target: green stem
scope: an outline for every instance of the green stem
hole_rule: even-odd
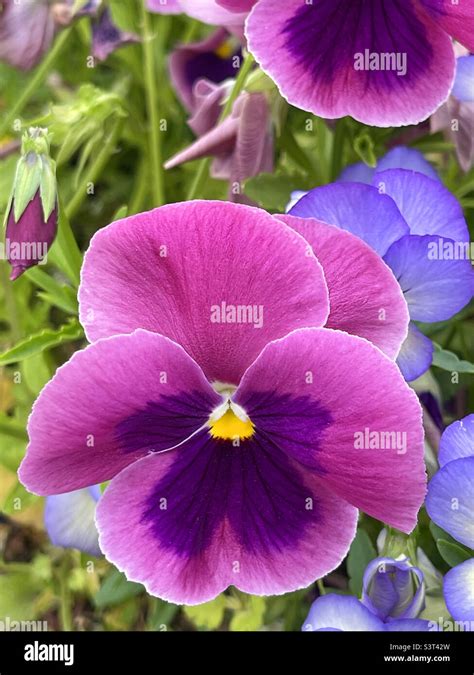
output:
[[[150,127],[150,136],[152,171],[152,185],[154,205],[159,206],[165,203],[165,197],[161,139],[161,135],[159,127],[160,119],[159,105],[156,82],[158,74],[156,66],[154,46],[153,44],[154,38],[151,29],[150,17],[143,1],[142,6],[142,27],[143,43],[145,88],[148,119]]]
[[[87,195],[88,185],[95,182],[100,176],[115,148],[116,143],[120,135],[124,121],[123,117],[119,117],[115,121],[113,126],[102,148],[97,157],[88,171],[87,176],[81,185],[76,191],[74,196],[68,204],[65,210],[67,218],[70,220],[76,215]]]
[[[317,586],[320,596],[324,596],[326,594],[326,590],[323,583],[322,579],[318,579],[316,582]]]
[[[254,63],[254,58],[252,54],[247,53],[228,99],[225,104],[218,122],[222,122],[231,112],[234,104],[245,85],[248,76]],[[193,182],[187,196],[187,200],[192,200],[197,198],[204,186],[207,180],[211,160],[208,158],[203,158],[200,162]]]
[[[68,28],[61,33],[45,58],[35,71],[23,90],[21,94],[4,118],[0,124],[0,138],[4,136],[10,129],[12,123],[19,115],[39,86],[46,77],[56,59],[66,43],[71,33],[72,28]]]
[[[61,629],[68,632],[72,631],[73,627],[72,622],[72,616],[71,597],[68,585],[68,579],[70,571],[68,558],[66,553],[63,560],[58,574],[60,595],[60,609],[59,614]]]
[[[9,269],[6,262],[0,264],[0,273],[2,280],[2,284],[5,290],[5,303],[10,323],[11,330],[10,331],[12,340],[14,344],[20,339],[22,332],[15,299],[12,284],[9,278]]]
[[[74,286],[78,286],[80,281],[80,271],[82,263],[82,256],[70,224],[68,213],[68,209],[63,207],[60,201],[59,206],[59,219],[57,236],[49,255],[50,260],[65,273]]]
[[[343,154],[346,132],[346,125],[344,119],[341,119],[336,122],[336,126],[334,134],[333,143],[331,162],[331,180],[334,181],[339,175],[341,173],[343,160]]]

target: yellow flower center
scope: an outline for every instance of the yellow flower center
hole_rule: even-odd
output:
[[[244,440],[253,436],[254,432],[254,425],[242,409],[230,402],[226,402],[215,411],[210,417],[209,422],[210,435],[214,438],[225,440]]]

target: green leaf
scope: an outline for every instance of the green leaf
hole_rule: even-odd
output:
[[[66,342],[78,340],[83,337],[83,330],[77,320],[71,320],[58,329],[45,329],[38,333],[32,335],[18,343],[15,346],[0,354],[0,366],[3,366],[18,362]]]
[[[457,355],[449,351],[445,350],[438,344],[434,343],[433,365],[444,370],[452,372],[467,373],[474,374],[474,364],[471,363],[464,360],[460,360]]]
[[[247,596],[244,606],[244,609],[235,611],[235,613],[230,622],[230,631],[256,631],[263,626],[266,603],[265,598],[258,596]]]
[[[10,621],[30,621],[36,619],[36,610],[35,603],[39,593],[44,589],[44,583],[35,579],[29,570],[22,572],[8,572],[8,568],[6,565],[7,573],[0,575],[0,621],[4,622],[8,616]]]
[[[123,573],[114,568],[104,581],[94,599],[95,606],[100,609],[117,605],[144,592],[144,587],[140,584],[128,581]]]
[[[473,557],[473,553],[457,543],[453,543],[439,538],[436,542],[439,552],[443,559],[452,567],[454,567]]]
[[[47,292],[38,294],[40,297],[50,304],[58,307],[67,313],[77,315],[78,311],[78,304],[75,292],[71,287],[60,283],[38,266],[27,269],[26,277],[44,291]]]
[[[374,168],[377,164],[377,158],[375,150],[374,142],[370,135],[367,131],[363,131],[354,138],[353,146],[356,153],[362,160],[366,164],[370,167]]]
[[[248,197],[267,210],[277,212],[284,212],[289,201],[293,190],[301,189],[302,179],[297,177],[285,175],[275,175],[263,173],[246,181],[244,188],[245,193]]]
[[[10,438],[22,441],[27,441],[27,436],[25,426],[16,420],[5,415],[0,415],[0,434]]]
[[[20,482],[17,482],[11,491],[10,491],[5,500],[2,508],[3,512],[10,515],[16,514],[17,515],[40,499],[40,497],[27,491]]]
[[[226,607],[226,597],[222,594],[216,598],[209,602],[194,606],[184,607],[184,612],[186,615],[198,628],[210,630],[215,630],[220,626],[223,620]]]
[[[362,592],[362,583],[364,571],[370,561],[377,557],[376,551],[366,531],[359,527],[355,538],[352,543],[348,556],[347,563],[347,568],[350,579],[349,584],[350,589],[355,596],[360,596]]]
[[[44,352],[40,352],[22,361],[21,370],[26,384],[31,393],[37,396],[45,385],[51,378],[52,373],[46,360]]]

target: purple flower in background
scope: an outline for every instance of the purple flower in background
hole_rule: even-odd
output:
[[[10,279],[15,280],[30,267],[46,262],[48,252],[56,237],[58,218],[58,210],[56,190],[56,167],[49,155],[49,137],[46,129],[32,128],[22,136],[22,155],[18,162],[10,200],[6,211],[5,244],[6,256],[12,268]]]
[[[15,67],[25,70],[33,68],[41,59],[43,55],[49,48],[53,40],[57,27],[52,9],[49,0],[22,0],[18,3],[13,0],[0,0],[0,60],[4,61]]]
[[[425,588],[422,570],[411,565],[407,558],[395,560],[391,558],[381,557],[373,560],[366,568],[363,579],[363,590],[361,602],[373,613],[385,622],[397,619],[416,619],[424,608]]]
[[[46,529],[53,545],[68,548],[74,548],[95,556],[100,556],[101,552],[98,541],[99,537],[94,518],[97,503],[102,493],[98,485],[87,488],[63,494],[54,495],[47,497],[44,516]]]
[[[457,58],[456,76],[451,95],[445,104],[438,109],[431,118],[430,123],[432,132],[444,131],[448,139],[454,143],[458,160],[462,169],[466,172],[474,165],[474,55],[464,55]]]
[[[447,320],[469,303],[474,293],[474,275],[469,255],[469,233],[461,207],[454,196],[438,181],[425,175],[429,169],[425,166],[425,173],[406,169],[394,169],[376,170],[372,177],[372,185],[358,182],[339,182],[313,189],[299,200],[290,210],[291,215],[328,222],[349,231],[363,239],[382,256],[401,285],[413,321],[434,322]],[[407,380],[414,380],[429,368],[432,362],[433,346],[430,340],[411,322],[409,334],[398,357],[398,364]],[[397,152],[397,158],[407,166],[414,162],[420,169],[420,158],[409,151]],[[358,178],[362,169],[364,179],[368,181],[368,174],[363,167],[357,167],[351,171]],[[381,162],[383,169],[384,161],[393,160],[393,150]]]
[[[365,571],[363,581],[363,592],[361,601],[351,596],[332,594],[321,596],[313,603],[302,630],[307,631],[363,631],[374,632],[389,631],[393,632],[404,631],[422,631],[437,630],[433,623],[417,618],[424,607],[425,588],[423,574],[419,568],[411,566],[407,559],[378,558],[370,562]]]
[[[180,45],[172,53],[169,60],[170,77],[176,92],[184,106],[192,113],[196,111],[199,104],[199,94],[195,92],[195,87],[199,87],[203,79],[207,82],[219,84],[225,80],[234,78],[237,74],[240,66],[241,48],[225,29],[220,28],[205,39],[195,43]]]
[[[466,560],[453,568],[445,575],[443,590],[446,604],[451,615],[456,621],[471,622],[466,628],[473,631],[474,621],[474,556],[474,492],[474,413],[463,419],[455,422],[446,429],[441,438],[439,454],[440,469],[430,481],[426,501],[426,508],[430,517],[437,525],[470,550],[466,552]]]
[[[92,55],[100,61],[106,60],[109,55],[121,47],[138,42],[140,38],[134,34],[120,30],[113,21],[109,9],[105,8],[96,20],[92,23]]]
[[[243,184],[245,180],[262,172],[271,172],[273,168],[273,136],[271,124],[271,111],[266,96],[260,93],[247,93],[243,92],[238,98],[233,107],[232,114],[205,133],[189,147],[168,160],[165,164],[165,169],[171,169],[184,163],[204,157],[214,157],[210,174],[215,178],[229,181],[229,200],[239,202],[248,202],[247,198],[243,193]],[[197,128],[203,121],[207,122],[212,119],[212,110],[217,108],[219,97],[215,97],[216,88],[201,82],[198,91],[206,86],[211,104],[204,100],[190,122]],[[205,108],[206,114],[202,114]]]
[[[277,594],[304,587],[341,564],[356,530],[357,507],[403,531],[412,531],[425,491],[421,410],[415,394],[407,387],[393,361],[365,339],[326,327],[331,292],[335,303],[351,302],[350,283],[344,296],[337,291],[344,279],[338,256],[331,260],[329,238],[339,252],[338,229],[319,224],[329,289],[322,268],[305,239],[281,221],[260,210],[223,202],[190,202],[168,206],[116,222],[95,234],[85,259],[79,296],[81,321],[92,344],[59,369],[37,399],[28,425],[30,444],[19,474],[29,490],[49,496],[112,480],[98,504],[96,517],[102,552],[130,579],[143,582],[150,593],[177,603],[197,604],[213,598],[231,584],[250,594]],[[389,430],[406,436],[406,451],[365,449],[354,441],[366,428],[379,435]],[[379,287],[390,289],[394,279],[380,267]],[[401,308],[399,322],[406,329],[406,315]],[[353,300],[360,304],[361,279]]]
[[[309,3],[298,0],[258,0],[247,20],[245,30],[250,50],[263,70],[273,78],[285,98],[294,105],[328,119],[349,115],[364,123],[383,127],[416,124],[428,117],[447,99],[454,79],[455,63],[452,36],[467,48],[474,50],[474,4],[470,2],[453,3],[449,0],[408,0],[404,2],[371,0],[319,0]]]
[[[433,166],[427,161],[422,153],[416,149],[403,146],[399,146],[390,150],[382,157],[378,160],[375,169],[362,162],[360,162],[347,166],[341,173],[337,181],[340,182],[352,182],[365,183],[372,186],[375,173],[390,169],[403,169],[415,171],[423,174],[435,180],[439,180],[439,176]]]

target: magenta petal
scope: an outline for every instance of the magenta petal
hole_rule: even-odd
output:
[[[233,26],[243,25],[247,12],[239,13],[229,11],[221,6],[214,0],[179,0],[182,11],[190,16],[203,22],[214,25]]]
[[[322,265],[329,291],[330,313],[326,326],[366,338],[392,358],[396,357],[407,335],[409,319],[408,309],[399,285],[390,269],[375,251],[359,238],[338,228],[313,219],[299,218],[292,216],[278,216],[302,235],[310,244],[315,254]]]
[[[261,210],[229,203],[196,201],[167,206],[116,222],[95,234],[85,258],[79,295],[81,320],[91,341],[119,333],[128,333],[140,327],[166,335],[181,345],[201,366],[209,379],[236,383],[268,341],[282,336],[297,327],[325,324],[328,313],[328,294],[321,266],[311,253],[305,240],[281,222]]]
[[[363,123],[380,126],[397,126],[417,123],[425,119],[447,98],[454,76],[455,59],[451,39],[415,2],[371,2],[348,0],[319,0],[310,4],[299,0],[258,0],[246,23],[246,34],[250,50],[264,71],[274,79],[284,97],[295,106],[327,118],[337,118],[350,115]],[[376,68],[370,68],[370,57],[383,54],[405,55],[406,63],[375,64]],[[355,59],[363,59],[362,65]]]
[[[72,491],[109,480],[126,466],[152,451],[160,451],[180,443],[202,426],[220,399],[207,382],[200,368],[180,346],[161,336],[142,330],[129,335],[120,335],[97,343],[75,353],[71,360],[59,369],[37,399],[28,423],[30,442],[19,472],[21,481],[31,492],[48,495]]]
[[[279,445],[304,465],[317,470],[323,481],[341,497],[370,515],[406,532],[412,531],[426,491],[426,479],[423,458],[423,433],[420,405],[415,394],[404,381],[396,365],[366,340],[339,331],[323,329],[305,329],[295,331],[283,339],[270,343],[245,374],[234,400],[244,408],[254,423]],[[299,396],[313,402],[330,416],[330,421],[313,439],[307,432],[305,441],[293,440],[294,426],[290,415],[284,428],[282,422],[263,411],[262,416],[252,406],[256,391],[272,391],[274,396]]]
[[[279,594],[305,587],[337,566],[345,556],[355,532],[357,511],[331,493],[320,480],[292,469],[280,451],[239,448],[218,444],[207,437],[189,441],[177,451],[145,458],[124,470],[111,483],[98,506],[97,519],[101,547],[107,557],[132,580],[144,583],[149,593],[179,604],[198,604],[212,599],[231,585],[245,592],[261,595]],[[296,517],[297,533],[291,527]],[[307,507],[310,500],[315,509]]]
[[[441,28],[472,52],[474,49],[474,6],[471,0],[421,0],[422,4],[425,8],[434,18]]]
[[[216,0],[217,4],[232,12],[242,12],[249,11],[255,5],[258,0]]]

